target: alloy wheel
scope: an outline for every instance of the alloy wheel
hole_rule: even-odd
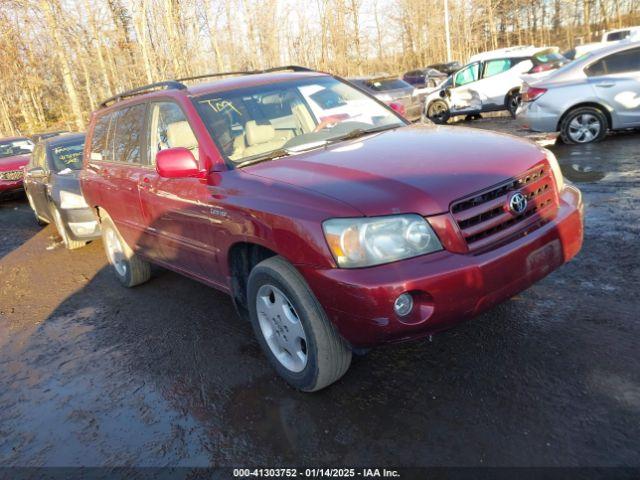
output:
[[[594,115],[587,113],[582,113],[573,118],[569,124],[568,131],[569,138],[576,143],[589,143],[598,137],[602,128],[600,120]]]
[[[286,369],[296,373],[303,371],[307,363],[308,356],[307,347],[307,338],[301,321],[291,302],[283,292],[273,285],[265,284],[259,288],[256,298],[256,310],[260,328],[266,342],[274,356]]]
[[[443,102],[436,102],[430,106],[429,111],[429,118],[433,120],[434,122],[439,123],[445,123],[448,119],[448,109],[447,105]]]

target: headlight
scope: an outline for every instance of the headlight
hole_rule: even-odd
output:
[[[358,218],[345,218],[331,219],[323,222],[323,230],[330,249],[339,267],[346,268],[366,267],[408,258],[440,250],[442,246],[428,222],[419,215],[408,214],[382,217]]]
[[[558,193],[559,195],[564,186],[564,181],[561,169],[558,162],[556,157],[553,152],[545,148],[543,151],[545,154],[553,173],[556,183]]]
[[[69,209],[84,208],[89,207],[82,196],[71,192],[61,191],[60,194],[61,205],[59,206],[63,209]]]

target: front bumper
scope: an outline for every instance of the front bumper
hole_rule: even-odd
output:
[[[91,208],[80,208],[78,209],[72,209],[60,210],[61,215],[64,222],[67,227],[67,232],[73,240],[90,240],[100,237],[100,226]]]
[[[558,113],[550,111],[544,108],[541,108],[540,104],[535,101],[531,102],[522,102],[517,111],[516,112],[516,122],[520,127],[537,132],[556,132],[559,120]]]
[[[354,346],[368,346],[423,337],[449,328],[517,294],[574,257],[581,248],[583,235],[583,205],[580,190],[568,184],[562,192],[559,210],[553,220],[527,235],[498,248],[478,255],[453,253],[446,251],[375,267],[359,269],[316,269],[309,267],[298,267],[341,335]],[[415,307],[407,317],[398,317],[393,310],[393,302],[403,292],[412,292]]]

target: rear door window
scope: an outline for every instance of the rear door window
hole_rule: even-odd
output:
[[[113,144],[114,161],[132,164],[141,164],[141,139],[144,127],[146,108],[146,104],[137,104],[120,110],[115,120],[115,126]]]
[[[510,59],[498,59],[494,60],[486,61],[484,71],[483,78],[487,78],[504,72],[510,69],[512,63]]]
[[[626,73],[636,72],[640,72],[640,48],[634,48],[610,55],[590,65],[584,72],[589,76],[598,76],[602,75]]]

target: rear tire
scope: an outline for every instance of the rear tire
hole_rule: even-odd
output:
[[[445,101],[441,100],[434,100],[428,107],[427,113],[427,117],[433,122],[437,124],[446,124],[449,120],[451,116],[449,107]]]
[[[106,215],[102,220],[101,225],[102,239],[107,257],[118,279],[122,285],[129,288],[146,282],[151,277],[151,265],[136,254],[132,250],[121,236],[112,220]]]
[[[65,224],[58,209],[54,206],[52,206],[51,209],[53,219],[56,227],[65,247],[69,250],[74,250],[82,247],[86,245],[87,241],[80,241],[71,239],[69,235]]]
[[[582,144],[593,143],[601,141],[606,135],[608,127],[608,122],[604,113],[599,109],[595,107],[580,107],[568,112],[560,123],[560,137],[563,142],[567,144]]]
[[[343,376],[350,366],[352,354],[350,348],[327,317],[322,307],[302,276],[292,265],[280,256],[275,256],[262,261],[251,271],[248,282],[248,302],[250,317],[254,332],[263,351],[278,373],[293,387],[303,391],[311,392],[319,390],[333,383]]]
[[[516,113],[521,101],[521,96],[519,91],[515,90],[515,91],[510,92],[507,96],[505,100],[505,107],[509,112],[512,118],[516,119]]]

